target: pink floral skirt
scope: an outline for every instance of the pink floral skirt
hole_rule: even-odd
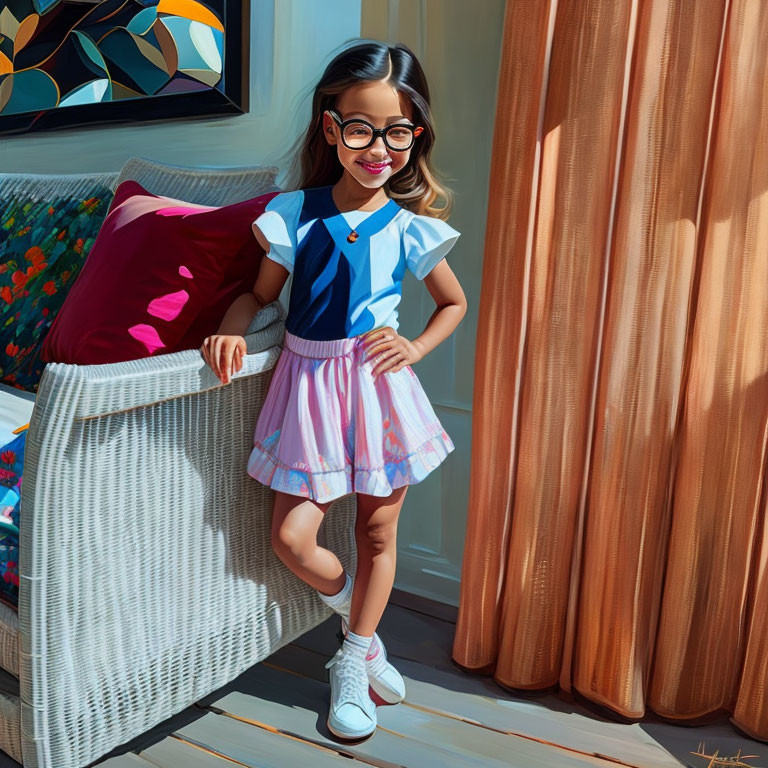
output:
[[[373,376],[372,370],[377,360],[364,360],[363,336],[333,340],[315,341],[295,336],[286,330],[284,346],[273,373],[269,389],[257,421],[247,471],[250,476],[273,489],[325,503],[354,492],[384,497],[400,486],[419,483],[454,450],[454,444],[439,421],[416,375],[409,366]]]

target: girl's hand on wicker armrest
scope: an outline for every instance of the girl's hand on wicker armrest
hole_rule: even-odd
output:
[[[374,367],[371,372],[373,376],[390,371],[394,373],[411,364],[417,362],[423,358],[423,354],[414,343],[399,334],[389,326],[384,326],[364,334],[363,348],[365,352],[364,359],[375,358]]]
[[[238,335],[213,335],[206,338],[201,347],[201,352],[206,362],[220,379],[223,384],[227,384],[232,373],[239,371],[243,364],[243,358],[247,351],[245,339]]]

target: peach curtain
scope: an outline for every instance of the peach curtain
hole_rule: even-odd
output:
[[[688,722],[723,709],[745,733],[768,740],[768,536],[764,485],[768,410],[768,4],[757,0],[533,0],[506,3],[475,364],[470,502],[453,660],[466,669],[491,673],[502,686],[532,690],[558,684],[626,717],[641,718],[647,710]]]

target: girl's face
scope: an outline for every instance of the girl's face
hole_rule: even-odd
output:
[[[413,147],[403,151],[389,150],[380,134],[369,147],[359,150],[350,149],[342,143],[340,127],[328,113],[323,113],[323,130],[328,143],[337,146],[338,157],[342,165],[351,176],[362,185],[369,188],[379,188],[407,164]],[[344,121],[359,116],[378,128],[383,128],[393,123],[413,122],[411,106],[407,98],[401,97],[393,87],[383,80],[353,86],[339,95],[336,101],[335,110]]]

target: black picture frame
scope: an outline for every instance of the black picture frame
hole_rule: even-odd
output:
[[[5,115],[0,112],[0,136],[5,136],[78,127],[114,125],[142,122],[162,122],[200,117],[248,113],[249,108],[250,0],[222,0],[225,37],[222,77],[217,85],[209,89],[184,93],[153,95],[120,100],[50,108],[45,110],[16,113]]]

